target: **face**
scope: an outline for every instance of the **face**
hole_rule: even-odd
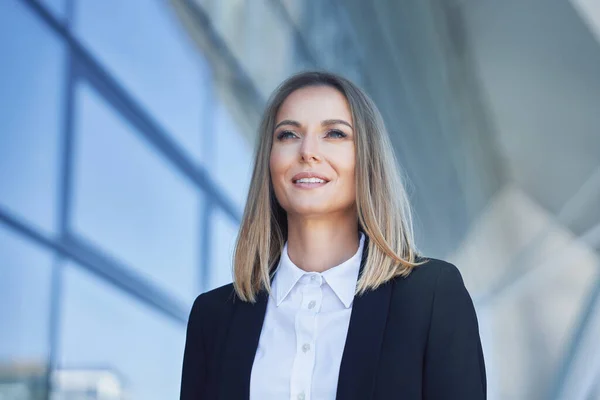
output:
[[[354,212],[355,195],[355,148],[352,116],[346,98],[337,89],[327,86],[310,86],[296,90],[289,95],[280,107],[276,116],[273,143],[270,156],[270,171],[275,193],[280,205],[290,215],[316,216],[326,214],[334,215]]]

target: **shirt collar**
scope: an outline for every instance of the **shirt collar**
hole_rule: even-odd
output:
[[[356,253],[349,259],[340,264],[325,271],[321,274],[327,283],[342,302],[346,308],[350,307],[353,301],[360,267],[365,238],[363,233],[359,231],[360,235],[359,247]],[[303,275],[313,273],[302,270],[298,267],[290,260],[287,250],[288,246],[286,240],[281,256],[274,283],[275,287],[276,303],[278,307]]]

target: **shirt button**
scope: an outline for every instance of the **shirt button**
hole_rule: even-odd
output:
[[[306,393],[302,392],[298,394],[297,399],[300,400],[304,400],[305,398],[305,394]]]
[[[308,303],[308,308],[311,309],[315,307],[316,303],[316,301],[312,300],[314,301],[310,301],[309,305]]]
[[[310,281],[315,281],[316,279],[316,275],[311,275],[310,279],[312,280]]]
[[[309,351],[310,349],[310,345],[309,343],[305,343],[302,347],[303,352],[305,353]]]

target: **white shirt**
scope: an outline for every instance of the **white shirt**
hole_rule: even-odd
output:
[[[359,272],[364,242],[364,234],[360,231],[360,243],[357,252],[348,260],[321,273],[304,271],[295,265],[289,258],[287,250],[287,241],[284,246],[276,274],[272,284],[272,292],[269,297],[264,321],[251,373],[250,400],[274,399],[317,400],[335,399],[340,366],[348,329],[355,290]]]

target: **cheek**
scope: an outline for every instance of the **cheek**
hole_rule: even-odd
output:
[[[353,152],[352,155],[340,161],[339,168],[339,172],[342,176],[344,189],[343,190],[347,196],[354,198],[356,191],[355,177],[356,169],[354,154]]]
[[[269,165],[271,173],[271,175],[276,175],[276,171],[279,169],[280,161],[277,153],[272,151],[270,155]]]
[[[355,169],[355,158],[354,151],[349,151],[344,154],[340,154],[336,159],[335,164],[339,174],[342,176],[346,184],[354,183]]]
[[[354,193],[355,193],[355,167],[354,163],[347,165],[345,171],[345,184],[348,189],[349,192]]]
[[[272,181],[276,184],[280,181],[282,174],[284,174],[287,168],[287,163],[288,165],[287,159],[285,156],[285,152],[280,151],[275,148],[271,151],[269,163]]]

